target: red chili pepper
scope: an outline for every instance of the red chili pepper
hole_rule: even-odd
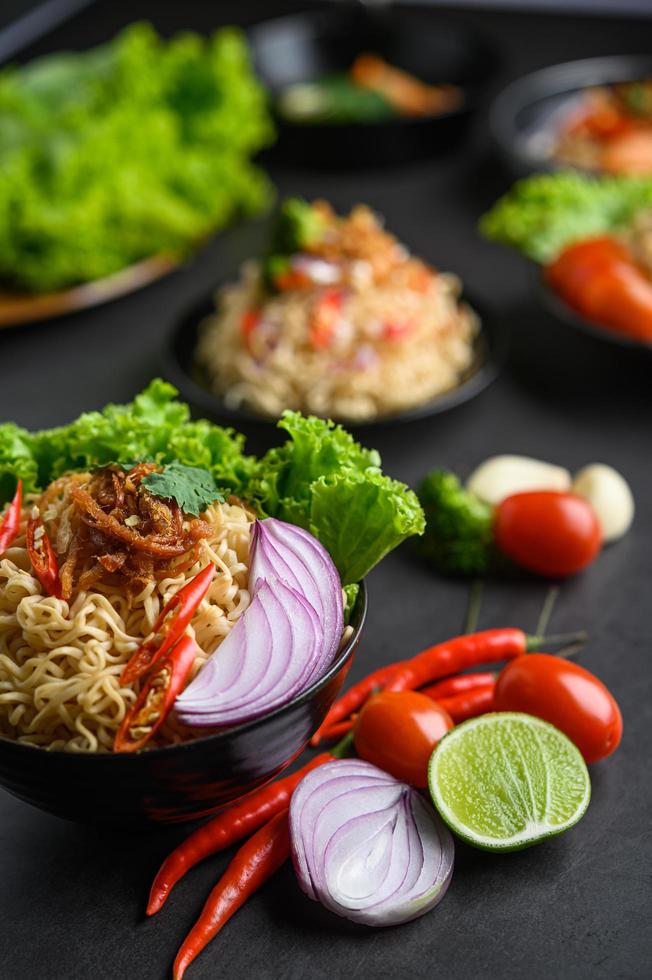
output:
[[[312,281],[309,276],[299,270],[290,269],[286,271],[278,274],[274,277],[274,285],[280,291],[286,291],[305,288],[312,286]]]
[[[326,289],[316,301],[313,306],[310,323],[310,343],[315,350],[322,350],[329,347],[333,339],[343,300],[343,292],[338,289]]]
[[[446,698],[469,692],[478,687],[482,687],[495,682],[497,674],[493,672],[476,672],[456,675],[443,679],[428,687],[423,689],[423,693],[435,700]]]
[[[384,340],[397,341],[402,339],[411,333],[413,329],[413,324],[409,321],[404,321],[400,322],[388,322],[384,324],[382,336]]]
[[[188,966],[217,934],[237,910],[283,865],[290,855],[290,841],[287,809],[284,809],[243,845],[232,860],[224,874],[210,894],[198,919],[180,948],[175,960],[173,970],[173,980],[181,980]]]
[[[40,517],[32,517],[28,520],[26,532],[26,544],[33,571],[48,595],[58,598],[62,598],[62,588],[60,580],[58,562],[51,543]]]
[[[0,555],[2,555],[11,545],[17,535],[19,529],[22,506],[22,480],[18,479],[15,494],[5,514],[0,527]]]
[[[166,655],[175,645],[183,635],[195,612],[208,591],[215,572],[215,565],[209,564],[175,594],[164,607],[153,627],[153,637],[141,645],[135,652],[125,667],[120,678],[121,686],[129,685],[141,677]],[[158,635],[163,631],[162,639]]]
[[[461,672],[479,664],[509,660],[526,653],[528,637],[521,629],[503,628],[462,635],[444,643],[429,648],[407,661],[399,668],[386,686],[387,691],[414,690],[442,677]]]
[[[435,699],[441,708],[445,709],[456,724],[493,710],[495,689],[495,681],[491,683],[479,686],[474,689],[445,698],[439,698]],[[429,689],[424,689],[423,693],[429,696]]]
[[[263,787],[210,820],[195,831],[165,859],[152,884],[147,909],[147,915],[153,915],[161,909],[175,884],[193,867],[208,856],[225,849],[255,831],[277,814],[288,807],[292,793],[305,774],[320,765],[332,761],[335,757],[331,752],[325,752],[317,756],[296,772]]]
[[[169,713],[177,696],[184,686],[194,663],[199,649],[194,639],[185,635],[176,645],[168,656],[150,673],[135,702],[125,716],[116,735],[114,743],[114,752],[137,752],[154,735]],[[144,733],[137,734],[139,729],[146,729]]]
[[[260,321],[260,310],[257,308],[250,308],[244,312],[241,321],[241,332],[246,344],[249,345],[252,334]]]
[[[331,708],[323,724],[311,740],[311,744],[318,744],[321,738],[336,723],[346,718],[364,703],[369,695],[376,689],[395,690],[417,689],[437,679],[458,673],[480,664],[508,660],[554,642],[562,645],[578,639],[580,634],[552,638],[529,636],[519,629],[511,628],[500,628],[460,636],[428,648],[411,659],[388,665],[372,673],[350,689]]]

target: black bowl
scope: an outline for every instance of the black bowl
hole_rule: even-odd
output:
[[[425,157],[454,146],[464,134],[472,112],[485,92],[498,60],[494,49],[477,33],[440,17],[432,11],[393,6],[376,10],[372,6],[352,2],[333,5],[333,9],[282,17],[262,23],[249,31],[257,73],[270,93],[273,107],[277,96],[290,84],[311,81],[349,68],[358,53],[369,51],[381,54],[389,63],[408,71],[427,83],[453,83],[464,89],[464,102],[457,110],[434,117],[418,119],[399,118],[376,122],[344,124],[291,123],[276,114],[279,140],[270,153],[274,159],[294,165],[323,168],[351,168],[399,163]]]
[[[200,326],[205,318],[215,313],[214,297],[204,300],[181,318],[171,331],[162,351],[162,369],[164,376],[178,388],[182,396],[195,410],[216,421],[236,426],[246,423],[267,427],[276,424],[277,419],[264,416],[246,408],[230,408],[213,392],[201,369],[194,361]],[[465,294],[464,298],[480,317],[481,329],[475,342],[474,362],[463,381],[456,387],[421,405],[400,413],[364,420],[340,418],[335,419],[351,429],[364,429],[411,421],[444,413],[475,397],[493,381],[501,369],[508,346],[507,330],[502,321],[494,317],[480,304]]]
[[[527,75],[510,84],[497,96],[490,110],[489,123],[493,140],[503,160],[515,175],[521,176],[536,170],[552,170],[562,168],[550,156],[553,138],[561,121],[577,102],[585,89],[595,86],[639,79],[652,75],[652,54],[642,54],[591,58],[551,66]]]
[[[304,749],[310,737],[318,728],[342,687],[348,666],[359,643],[367,609],[367,590],[363,582],[350,620],[354,633],[322,678],[288,704],[255,721],[179,745],[155,749],[134,755],[106,754],[79,754],[45,750],[0,737],[0,784],[12,794],[37,807],[63,817],[82,822],[123,827],[186,821],[206,815],[240,798],[275,776]]]
[[[540,267],[533,265],[530,270],[530,283],[533,292],[548,314],[558,321],[594,339],[614,347],[634,351],[639,351],[644,355],[652,354],[652,341],[648,342],[640,341],[607,327],[586,319],[568,305],[546,282]]]

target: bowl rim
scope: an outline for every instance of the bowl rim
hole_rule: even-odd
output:
[[[173,753],[178,754],[183,751],[192,751],[193,747],[213,743],[217,746],[235,736],[251,731],[269,721],[277,718],[312,699],[339,671],[351,655],[361,636],[365,625],[369,603],[366,579],[359,583],[359,590],[352,612],[349,624],[353,626],[353,632],[327,669],[316,681],[289,701],[269,712],[236,726],[231,726],[209,734],[171,745],[152,748],[142,752],[132,753],[100,752],[69,752],[62,749],[50,749],[25,743],[0,735],[0,747],[9,747],[19,753],[28,753],[31,759],[35,750],[41,757],[62,760],[74,760],[71,764],[78,765],[77,760],[86,760],[80,765],[99,764],[100,759],[102,764],[130,766],[142,764],[143,759],[164,758]]]
[[[609,344],[626,349],[647,351],[652,353],[652,339],[648,342],[630,337],[615,330],[584,317],[565,302],[563,298],[552,289],[545,280],[543,268],[536,263],[531,262],[529,272],[531,289],[544,309],[552,316],[577,330]]]
[[[464,92],[464,98],[458,107],[432,116],[421,117],[397,116],[381,120],[369,120],[333,123],[315,122],[299,122],[288,119],[277,112],[274,102],[279,91],[265,83],[271,96],[272,108],[277,124],[296,129],[309,131],[313,129],[335,131],[361,127],[372,131],[386,126],[399,127],[420,127],[441,121],[463,116],[474,110],[481,99],[486,83],[496,72],[499,56],[498,48],[487,35],[476,27],[458,20],[439,19],[438,30],[458,36],[472,52],[472,57],[485,63],[480,77],[476,81],[459,83]],[[306,25],[307,35],[313,38],[318,34],[334,34],[341,32],[345,17],[355,12],[355,7],[349,11],[333,5],[329,8],[299,11],[265,19],[251,26],[246,32],[252,48],[254,63],[258,72],[257,49],[273,42],[268,35],[275,30],[280,32],[287,25]],[[408,18],[414,14],[423,19],[437,15],[437,11],[420,6],[402,11],[398,23],[402,31],[407,32],[412,29]]]
[[[533,169],[577,169],[531,153],[525,153],[518,143],[519,131],[516,126],[516,116],[524,108],[548,96],[577,92],[602,84],[613,84],[619,81],[635,80],[643,70],[652,71],[652,54],[641,52],[637,54],[619,54],[589,57],[548,65],[514,79],[498,92],[490,106],[488,116],[489,131],[494,142],[508,159]]]
[[[335,417],[333,421],[352,430],[372,429],[407,423],[443,414],[471,400],[492,384],[502,370],[509,347],[509,333],[505,321],[479,297],[463,288],[459,301],[468,304],[480,319],[480,330],[474,341],[475,355],[478,362],[472,372],[454,387],[427,401],[401,412],[364,419],[355,419]],[[204,319],[216,312],[215,293],[234,278],[222,276],[208,295],[177,317],[165,338],[160,352],[161,368],[165,377],[172,381],[186,399],[211,417],[224,420],[231,425],[246,423],[276,427],[279,417],[265,416],[245,407],[229,408],[219,395],[205,387],[187,370],[177,355],[177,344],[181,336],[193,329],[196,333]]]

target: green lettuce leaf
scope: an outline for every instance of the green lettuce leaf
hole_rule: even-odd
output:
[[[480,219],[479,230],[488,238],[513,247],[537,262],[550,263],[565,246],[581,239],[613,231],[626,226],[639,211],[652,205],[652,177],[596,177],[573,171],[536,175],[520,180]]]
[[[363,448],[341,426],[313,417],[304,417],[295,412],[285,412],[278,425],[291,436],[283,446],[270,450],[259,462],[249,487],[249,498],[253,499],[263,513],[304,527],[317,537],[330,553],[337,567],[344,585],[360,581],[386,554],[411,535],[423,533],[425,523],[423,513],[415,494],[403,484],[383,474],[380,469],[380,457],[376,451]]]
[[[409,536],[424,533],[424,515],[414,492],[381,472],[378,452],[361,447],[340,425],[286,411],[278,426],[289,435],[285,443],[257,459],[244,453],[244,436],[205,420],[191,421],[188,406],[176,400],[176,388],[158,378],[127,405],[108,405],[104,410],[84,413],[69,425],[31,433],[10,423],[0,426],[0,494],[3,502],[12,497],[18,476],[23,478],[26,491],[39,490],[66,471],[89,469],[116,461],[151,459],[156,462],[207,471],[216,485],[245,499],[262,515],[277,517],[307,529],[321,541],[331,554],[345,586],[360,581],[380,559]],[[188,509],[198,504],[197,499],[185,499]]]
[[[0,70],[0,280],[14,288],[34,292],[54,290],[109,275],[148,256],[161,253],[183,257],[203,239],[239,214],[253,214],[270,204],[272,188],[264,173],[251,163],[251,157],[274,138],[266,94],[253,72],[244,34],[229,27],[207,38],[187,32],[165,40],[148,24],[132,24],[107,44],[87,52],[52,54],[24,66],[10,66]]]

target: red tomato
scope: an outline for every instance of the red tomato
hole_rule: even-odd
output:
[[[545,275],[552,288],[574,309],[588,319],[638,340],[647,341],[652,340],[652,284],[648,276],[621,241],[603,236],[575,242],[565,248],[546,269]]]
[[[585,500],[574,494],[555,491],[535,491],[515,494],[503,500],[496,510],[494,530],[496,543],[500,550],[519,565],[538,574],[556,578],[574,574],[592,562],[600,551],[602,540],[600,526],[595,512]]]
[[[447,731],[453,727],[453,721],[447,712],[425,695],[414,691],[380,692],[369,699],[363,707],[354,725],[354,740],[357,753],[360,757],[386,771],[398,779],[419,787],[426,787],[428,762],[435,746]]]
[[[587,670],[576,664],[548,654],[529,654],[512,660],[501,672],[496,683],[494,702],[496,711],[519,711],[534,715],[554,725],[566,734],[579,748],[587,763],[594,762],[611,754],[619,745],[622,734],[622,716],[617,703],[604,684]]]

